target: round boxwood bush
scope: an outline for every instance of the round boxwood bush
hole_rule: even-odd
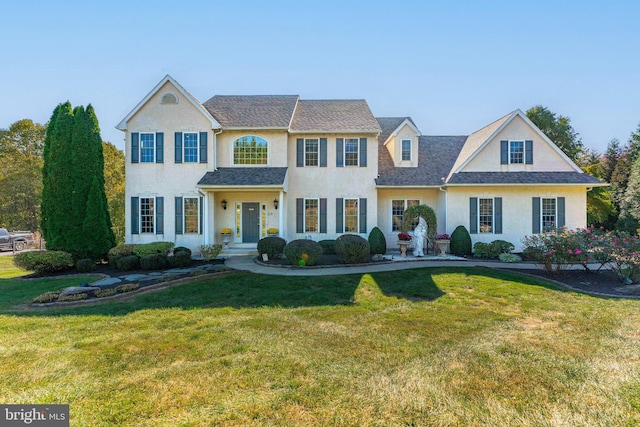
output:
[[[305,266],[311,266],[316,264],[323,251],[322,247],[319,243],[312,240],[302,239],[298,239],[290,242],[284,247],[284,255],[292,265]]]
[[[326,255],[330,255],[335,254],[335,250],[334,247],[336,240],[334,239],[326,239],[318,242],[322,247],[323,249],[323,253]]]
[[[136,269],[140,267],[139,260],[139,256],[131,254],[127,256],[119,257],[116,261],[116,269],[123,271],[128,271]]]
[[[269,258],[273,258],[278,257],[282,254],[286,245],[286,241],[282,238],[273,236],[274,237],[267,237],[260,239],[257,245],[257,248],[259,255],[266,254]]]
[[[368,241],[360,236],[352,234],[346,234],[339,237],[336,241],[335,250],[339,260],[345,264],[351,264],[362,263],[366,261],[370,254],[370,246]]]
[[[450,253],[454,255],[470,255],[472,252],[472,241],[469,233],[465,226],[459,225],[454,231],[451,235],[450,242]]]
[[[133,250],[138,245],[134,244],[121,244],[111,248],[108,252],[108,258],[110,266],[117,268],[117,263],[119,259],[126,256],[130,256],[134,254]]]
[[[384,235],[380,229],[376,225],[371,231],[368,237],[368,241],[370,246],[370,254],[385,254],[387,245],[386,244],[386,239]]]
[[[144,256],[140,258],[140,267],[144,270],[157,270],[165,268],[169,266],[169,264],[166,254],[157,253],[156,254],[152,254]]]
[[[173,253],[175,254],[167,258],[168,261],[171,266],[180,268],[189,266],[191,262],[191,255],[190,251],[178,251]]]
[[[83,259],[81,259],[76,262],[75,266],[77,271],[80,272],[88,272],[96,270],[96,263],[93,259],[87,258]]]
[[[190,257],[192,254],[191,248],[190,250],[189,248],[182,246],[178,246],[180,247],[176,247],[173,249],[173,253],[175,254],[179,252],[185,252],[189,254]]]
[[[32,252],[26,252],[18,254],[14,257],[14,264],[20,268],[27,270],[34,271],[39,274],[43,274],[48,273],[65,270],[71,268],[74,264],[72,255],[70,253],[62,251],[34,251]]]

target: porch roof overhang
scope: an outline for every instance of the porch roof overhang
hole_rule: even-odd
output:
[[[203,190],[221,190],[244,191],[273,191],[286,190],[287,176],[287,167],[233,167],[229,168],[219,168],[215,171],[207,172],[200,180],[196,187]]]

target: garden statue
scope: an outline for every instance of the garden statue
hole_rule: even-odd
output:
[[[424,218],[421,215],[419,218],[419,223],[413,232],[414,236],[413,240],[414,240],[414,247],[413,256],[420,257],[424,256],[423,249],[426,237],[427,237],[427,224]]]

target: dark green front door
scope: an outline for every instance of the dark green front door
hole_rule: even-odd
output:
[[[259,240],[260,231],[259,214],[259,203],[242,203],[242,229],[243,243],[257,243]]]

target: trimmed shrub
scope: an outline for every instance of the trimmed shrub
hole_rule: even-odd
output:
[[[42,274],[65,270],[71,268],[74,264],[72,255],[70,253],[62,251],[42,251],[40,252],[26,252],[18,254],[14,257],[14,264],[20,268]]]
[[[177,268],[185,267],[189,266],[191,262],[191,257],[190,252],[184,251],[174,252],[174,255],[167,258],[169,265],[173,267],[179,267]]]
[[[283,252],[286,245],[286,241],[282,238],[273,236],[275,237],[267,237],[260,239],[257,245],[258,255],[266,254],[270,258],[274,258],[280,256]]]
[[[385,254],[387,247],[386,243],[386,239],[384,235],[380,229],[376,225],[371,231],[368,237],[368,241],[370,248],[370,252],[373,256],[373,254]]]
[[[450,253],[454,255],[470,255],[472,252],[472,241],[469,233],[465,226],[459,225],[454,231],[451,235],[450,242]]]
[[[124,256],[117,259],[116,264],[116,269],[123,271],[128,271],[136,269],[140,267],[139,261],[139,257],[136,255],[131,255],[127,256]]]
[[[370,246],[368,241],[360,236],[351,234],[346,234],[339,237],[336,241],[335,250],[339,260],[345,264],[351,264],[362,263],[366,261],[370,253]]]
[[[302,239],[298,239],[290,242],[286,245],[283,252],[285,256],[292,265],[307,266],[311,266],[316,264],[319,258],[323,253],[323,248],[319,243],[312,240]]]
[[[403,216],[402,230],[405,234],[410,230],[414,220],[420,216],[424,218],[428,226],[427,235],[429,240],[432,241],[437,229],[437,218],[434,210],[430,207],[426,205],[418,205],[416,206],[410,206],[404,211]]]
[[[53,302],[57,300],[61,292],[59,291],[54,291],[52,292],[47,292],[41,295],[40,295],[33,300],[33,303],[48,303]]]
[[[89,295],[85,293],[77,293],[79,294],[74,294],[66,295],[58,297],[57,301],[62,302],[70,302],[83,300],[88,299]]]
[[[326,239],[318,242],[322,247],[323,249],[323,253],[326,255],[331,255],[336,254],[335,249],[335,244],[336,240],[332,239]]]
[[[161,254],[166,256],[170,253],[174,246],[174,242],[153,242],[151,243],[136,245],[132,252],[142,258],[148,255],[157,254]]]
[[[501,254],[504,253],[511,253],[515,248],[515,246],[511,243],[507,241],[501,240],[495,240],[491,242],[492,250],[492,251],[497,254],[495,255],[496,257]]]
[[[133,249],[138,245],[134,244],[122,244],[111,248],[108,252],[108,256],[109,264],[113,267],[117,268],[117,261],[121,258],[127,256],[133,255]]]
[[[476,257],[492,259],[498,258],[501,253],[510,253],[514,250],[514,245],[509,242],[502,240],[495,240],[490,243],[477,242],[474,246],[474,254]]]
[[[179,252],[187,252],[191,257],[192,253],[191,249],[187,248],[188,247],[178,246],[180,247],[175,247],[173,250],[173,254],[175,254]]]
[[[222,250],[222,245],[218,244],[211,245],[200,245],[200,254],[203,260],[210,261],[218,256]]]
[[[516,254],[510,253],[500,253],[498,257],[501,262],[510,263],[518,262],[522,261],[522,258]]]
[[[114,288],[110,288],[108,289],[102,289],[94,292],[95,297],[100,298],[112,296],[116,294],[116,290]]]
[[[147,255],[140,258],[140,267],[144,270],[156,270],[165,268],[169,266],[169,263],[166,255],[158,253]]]
[[[77,271],[80,272],[88,272],[96,270],[96,263],[93,259],[87,258],[86,259],[82,259],[77,261],[75,265]]]
[[[482,242],[476,242],[473,247],[473,255],[479,258],[492,258],[490,244]]]
[[[117,286],[115,289],[117,293],[124,293],[129,292],[135,290],[139,288],[139,284],[135,283],[130,283],[132,284],[125,284]]]

